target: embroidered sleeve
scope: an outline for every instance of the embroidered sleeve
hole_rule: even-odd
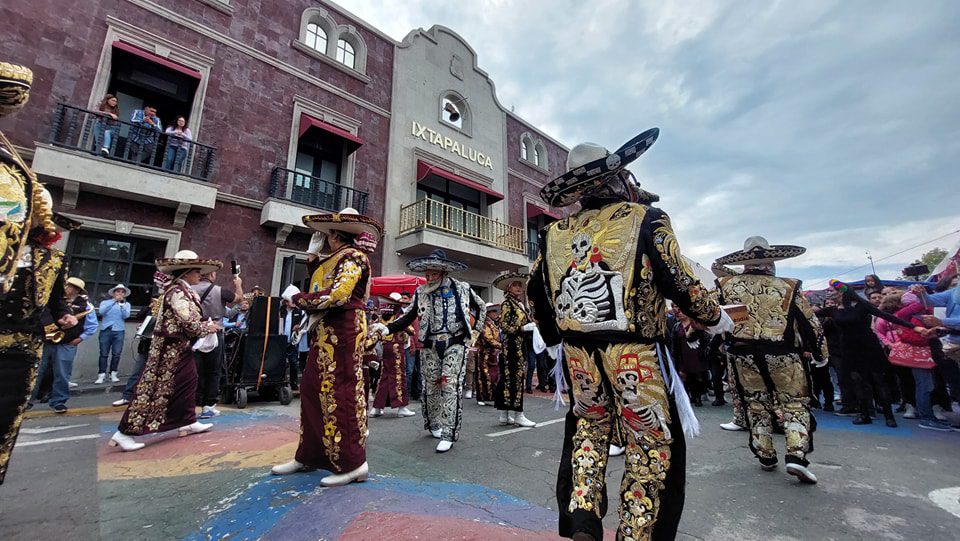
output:
[[[653,248],[648,254],[657,286],[665,296],[678,304],[684,313],[702,323],[714,326],[720,319],[720,304],[710,296],[707,290],[700,282],[681,254],[679,245],[672,228],[668,215],[661,210],[650,207],[645,219],[644,235],[652,235],[651,241]]]
[[[476,311],[477,315],[473,330],[478,332],[482,332],[486,316],[485,303],[481,297],[470,287],[467,287],[470,297],[470,306]]]
[[[495,324],[491,321],[484,326],[483,339],[487,346],[496,349],[501,349],[501,344],[499,332]]]
[[[55,276],[47,306],[55,322],[64,316],[70,313],[70,309],[65,300],[64,281],[64,274],[62,266]]]
[[[794,297],[793,308],[796,312],[795,322],[797,334],[801,338],[803,350],[811,352],[816,360],[820,361],[829,357],[827,346],[820,323],[812,307],[801,292],[801,288],[798,283]]]
[[[541,231],[539,239],[539,252],[532,268],[532,274],[527,286],[527,295],[531,309],[531,319],[536,322],[542,337],[548,346],[559,344],[561,340],[560,331],[556,324],[556,314],[550,297],[547,288],[544,252],[546,248],[546,233]]]
[[[204,329],[200,307],[192,298],[179,288],[174,288],[169,294],[168,301],[171,313],[177,322],[177,326],[181,333],[185,335],[189,338],[196,338],[204,334]]]
[[[391,334],[398,330],[412,326],[418,315],[419,289],[415,294],[413,300],[405,309],[402,314],[391,322],[387,324],[388,329]],[[414,329],[412,334],[416,337],[416,330]]]
[[[335,270],[335,276],[333,285],[330,290],[329,295],[329,306],[341,306],[345,304],[350,300],[357,285],[362,277],[365,264],[363,257],[358,254],[346,256],[339,262]]]

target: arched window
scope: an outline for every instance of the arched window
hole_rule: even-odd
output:
[[[312,22],[307,25],[306,30],[304,43],[308,46],[322,53],[326,53],[327,43],[327,35],[324,29],[315,23]]]
[[[533,160],[534,164],[544,168],[546,168],[547,164],[547,159],[546,150],[542,143],[538,141],[534,148],[534,158]]]
[[[521,159],[526,160],[528,159],[528,148],[526,139],[522,140],[521,139],[520,149],[520,153]]]
[[[468,98],[464,97],[455,91],[447,91],[441,95],[440,104],[440,118],[441,122],[468,135],[470,134],[472,129],[470,108],[468,104]]]
[[[441,117],[443,121],[461,130],[463,126],[463,113],[458,105],[452,97],[445,97],[442,101],[442,108]]]
[[[337,44],[336,59],[339,62],[352,69],[355,67],[355,52],[353,47],[350,43],[343,39],[339,39]]]
[[[521,159],[528,161],[534,158],[535,151],[533,143],[527,134],[524,134],[521,138]]]

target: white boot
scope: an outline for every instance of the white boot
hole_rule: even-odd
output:
[[[507,422],[506,424],[510,424],[511,425],[516,423],[515,417],[515,413],[512,411],[507,411],[508,415]]]
[[[441,440],[438,444],[436,450],[437,453],[444,453],[450,450],[453,445],[452,441],[445,440]]]
[[[212,423],[208,423],[194,422],[196,423],[179,428],[179,436],[182,437],[188,436],[193,434],[197,434],[205,432],[211,429],[214,425]]]
[[[94,383],[97,384],[102,384],[105,382],[106,374],[104,373],[99,373],[97,378]]]
[[[505,410],[501,410],[499,416],[499,423],[500,425],[504,425],[511,424],[512,420],[508,418],[508,412]]]
[[[471,399],[473,396],[473,391],[470,389],[469,389],[465,391],[464,397],[468,399]]]
[[[397,412],[397,416],[400,417],[407,417],[416,415],[416,413],[405,406],[403,407],[398,409]]]
[[[535,427],[536,423],[526,418],[523,412],[518,412],[515,414],[514,423],[521,427]]]
[[[118,375],[117,371],[112,371],[110,374],[110,381],[115,383],[120,381],[118,377]]]
[[[733,422],[725,423],[720,425],[720,428],[727,431],[744,431],[748,429],[739,425]]]
[[[816,484],[818,480],[816,476],[805,466],[795,463],[787,463],[786,468],[787,473],[796,477],[803,483],[810,484]]]
[[[484,406],[486,405],[485,402],[481,401],[478,401],[477,404],[479,406]]]
[[[271,470],[272,475],[285,475],[305,471],[309,471],[313,469],[308,467],[301,463],[295,460],[292,460],[286,463],[274,466]]]
[[[112,437],[108,444],[111,447],[120,446],[123,451],[135,451],[143,448],[145,444],[140,442],[136,442],[133,438],[118,431],[112,436]]]
[[[430,431],[433,438],[437,439],[441,439],[442,432],[440,428],[438,428]]]
[[[383,409],[379,408],[371,408],[369,415],[371,417],[378,417],[382,415],[383,413]]]
[[[354,482],[362,482],[367,480],[368,476],[368,466],[367,462],[365,462],[353,471],[347,473],[330,475],[321,479],[320,483],[324,486],[329,487],[342,486]]]

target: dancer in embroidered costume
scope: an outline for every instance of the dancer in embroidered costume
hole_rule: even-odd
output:
[[[53,332],[74,327],[78,324],[64,300],[63,253],[51,246],[60,238],[52,217],[52,199],[6,137],[0,132],[0,484],[3,483],[30,394],[34,386],[45,332],[41,317],[47,308],[54,322],[46,329]],[[32,81],[32,71],[24,67],[0,62],[0,117],[16,112],[27,102]]]
[[[368,475],[366,456],[367,420],[367,398],[363,381],[362,366],[367,330],[365,310],[369,294],[370,266],[367,254],[374,252],[382,236],[382,224],[348,207],[339,213],[303,216],[304,223],[316,231],[309,247],[308,270],[312,276],[309,291],[292,296],[294,305],[310,314],[309,342],[310,350],[301,383],[301,425],[299,445],[294,460],[274,467],[272,472],[279,475],[320,468],[334,473],[320,480],[323,486],[338,486],[366,480]],[[319,255],[325,241],[329,253]]]
[[[409,327],[419,318],[419,338],[425,347],[420,351],[425,391],[423,403],[424,428],[440,441],[437,446],[437,452],[448,452],[459,436],[462,413],[462,395],[467,349],[473,345],[483,328],[485,317],[484,302],[467,283],[452,278],[449,273],[465,270],[466,266],[461,263],[448,259],[442,250],[435,250],[431,255],[411,260],[407,264],[409,270],[426,274],[427,283],[418,287],[412,302],[402,315],[387,325],[375,325],[372,332],[377,340]],[[475,320],[471,325],[471,318],[475,313]]]
[[[409,398],[407,393],[405,347],[411,338],[412,328],[407,328],[384,337],[382,343],[383,351],[380,363],[380,374],[379,385],[376,393],[371,412],[371,416],[377,417],[383,414],[384,408],[397,408],[397,417],[408,417],[416,414],[408,408]],[[382,322],[388,324],[398,316],[409,302],[403,304],[401,295],[394,291],[383,302],[380,313]]]
[[[488,303],[486,307],[486,317],[483,329],[477,341],[476,368],[474,375],[475,379],[474,384],[475,395],[478,405],[494,406],[494,392],[497,386],[499,377],[499,359],[502,346],[499,327],[499,305]]]
[[[182,250],[172,258],[158,259],[156,265],[159,271],[170,276],[172,280],[162,292],[151,344],[143,372],[135,388],[133,397],[121,420],[117,431],[110,440],[110,446],[119,446],[125,451],[135,451],[144,447],[144,443],[135,441],[132,436],[179,429],[180,437],[207,431],[214,425],[197,421],[195,409],[198,378],[193,348],[197,339],[217,332],[219,327],[215,322],[202,320],[200,299],[190,286],[199,283],[202,275],[220,269],[223,263],[219,260],[201,259],[194,251]],[[207,346],[217,347],[214,343]]]
[[[810,411],[809,365],[804,357],[812,357],[816,365],[825,365],[828,358],[820,325],[802,292],[800,281],[775,276],[775,261],[799,256],[806,250],[802,247],[786,245],[771,246],[762,236],[747,238],[743,249],[719,258],[713,266],[744,265],[744,272],[719,278],[717,282],[723,304],[744,306],[728,344],[729,366],[734,376],[735,390],[745,409],[747,426],[750,430],[749,445],[765,472],[777,469],[778,460],[772,437],[774,423],[784,428],[786,439],[786,471],[806,483],[817,483],[817,477],[809,470],[807,456],[813,449],[813,433],[817,423]]]
[[[649,148],[660,132],[651,128],[612,153],[597,144],[585,143],[572,148],[567,160],[568,172],[547,184],[539,194],[550,206],[566,206],[580,201],[583,210],[540,231],[540,250],[528,287],[534,318],[554,359],[562,353],[572,409],[568,412],[557,487],[561,536],[585,540],[602,538],[601,520],[607,509],[605,474],[614,424],[619,424],[626,449],[617,538],[625,540],[674,539],[683,507],[685,466],[685,431],[694,435],[698,428],[686,392],[666,353],[666,296],[713,334],[733,325],[684,261],[667,215],[650,204],[660,198],[643,190],[625,166]]]
[[[501,274],[494,280],[493,286],[505,292],[505,299],[501,305],[501,313],[499,322],[502,345],[499,366],[499,378],[495,392],[495,406],[500,412],[500,425],[515,424],[522,427],[533,427],[537,424],[526,418],[523,412],[523,397],[527,351],[523,328],[530,320],[523,298],[523,291],[529,278],[528,274],[507,271]]]

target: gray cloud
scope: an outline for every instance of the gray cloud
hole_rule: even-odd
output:
[[[651,125],[662,128],[661,140],[632,168],[648,188],[662,195],[662,207],[672,215],[685,251],[703,263],[739,247],[746,236],[763,233],[771,242],[806,244],[808,255],[781,264],[781,272],[814,282],[866,263],[865,249],[879,258],[960,228],[955,162],[960,156],[960,32],[960,2],[910,3],[827,0],[804,2],[661,2],[491,1],[456,4],[437,0],[383,5],[372,0],[350,0],[342,5],[398,40],[413,28],[442,24],[461,34],[478,52],[480,65],[495,80],[501,102],[570,146],[585,139],[614,147]],[[956,234],[908,252],[877,267],[883,277],[894,277],[902,266],[933,246],[950,248],[960,236]]]

